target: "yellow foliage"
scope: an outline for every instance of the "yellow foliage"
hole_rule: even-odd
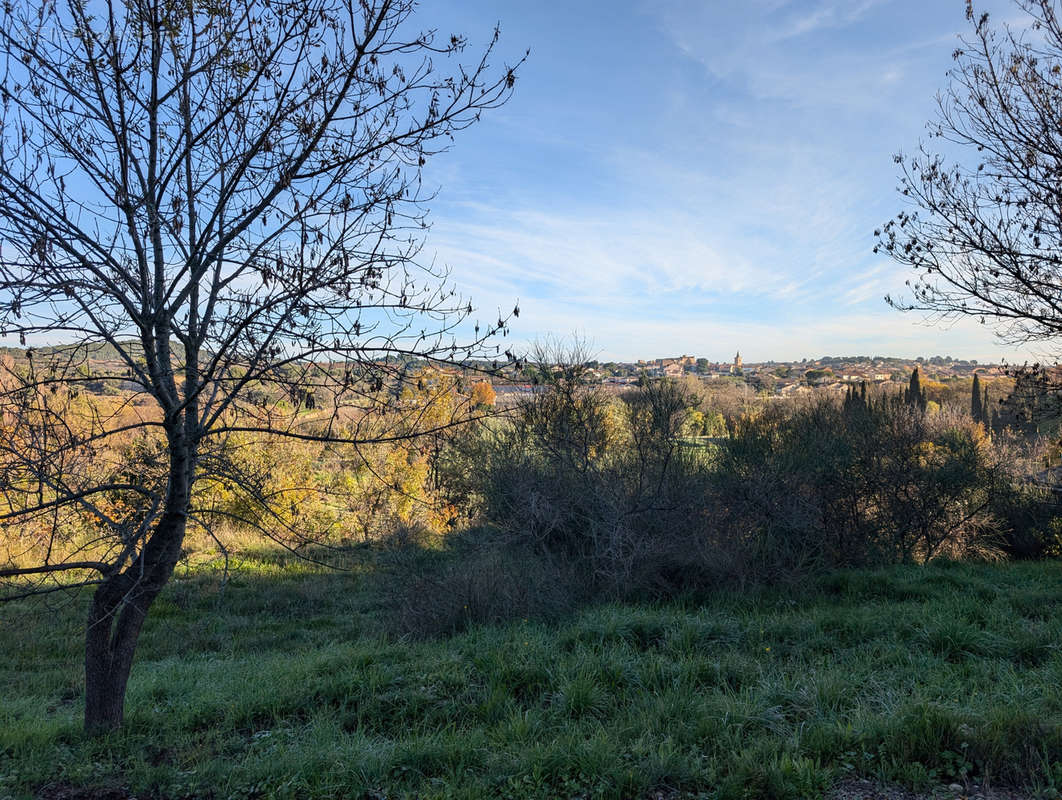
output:
[[[496,402],[496,394],[491,384],[485,381],[478,381],[471,388],[470,401],[473,406],[481,408],[494,406]]]

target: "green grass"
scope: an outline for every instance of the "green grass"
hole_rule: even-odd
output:
[[[362,569],[336,575],[263,555],[231,575],[223,588],[216,573],[184,573],[160,597],[145,628],[129,688],[126,727],[120,734],[93,740],[81,736],[80,626],[87,598],[0,608],[0,796],[30,796],[47,785],[130,790],[142,797],[449,797],[464,798],[645,797],[658,788],[691,798],[818,797],[849,773],[922,788],[968,778],[1026,786],[1051,794],[1062,782],[1062,564],[944,565],[839,573],[795,591],[727,592],[694,604],[596,606],[554,625],[520,620],[505,626],[475,627],[451,638],[416,642],[387,636],[387,601]]]

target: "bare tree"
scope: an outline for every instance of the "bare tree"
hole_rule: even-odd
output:
[[[895,156],[901,170],[900,189],[910,205],[878,231],[878,247],[917,271],[911,298],[888,300],[899,308],[925,310],[941,317],[972,316],[996,325],[1003,339],[1016,343],[1054,344],[1062,333],[1062,25],[1058,0],[1015,0],[1029,18],[1026,29],[993,28],[987,14],[979,14],[968,0],[966,14],[974,29],[955,51],[949,84],[938,98],[938,114],[929,126],[930,140],[914,157]],[[940,150],[967,159],[951,161]]]
[[[0,333],[40,347],[3,371],[3,511],[5,527],[41,530],[33,565],[14,561],[0,570],[9,597],[76,586],[95,586],[86,631],[86,730],[111,730],[122,723],[125,689],[139,632],[151,605],[179,561],[186,530],[204,519],[196,505],[197,487],[206,479],[239,481],[222,454],[225,437],[254,434],[351,443],[398,440],[426,432],[415,411],[395,417],[372,412],[393,406],[409,358],[448,362],[498,353],[488,340],[506,331],[508,316],[472,329],[472,307],[451,289],[444,270],[420,259],[429,193],[421,185],[421,167],[458,132],[510,97],[518,66],[491,67],[497,35],[479,58],[462,65],[465,38],[411,30],[414,0],[54,0],[6,3],[0,11],[2,129],[0,157]],[[118,385],[129,391],[104,409],[84,402],[83,388]]]

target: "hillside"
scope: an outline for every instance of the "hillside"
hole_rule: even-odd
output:
[[[894,568],[871,572],[845,571],[794,590],[712,595],[695,604],[600,605],[550,623],[527,620],[500,626],[476,626],[450,638],[415,642],[396,633],[401,620],[388,587],[372,577],[378,556],[359,549],[348,573],[326,573],[268,552],[243,563],[223,585],[217,572],[184,572],[168,588],[149,618],[130,687],[127,729],[102,741],[80,738],[80,634],[84,601],[0,610],[0,796],[85,797],[584,797],[821,797],[835,786],[844,798],[863,780],[925,792],[958,784],[963,797],[988,787],[1021,786],[1050,798],[1062,783],[1062,707],[1057,690],[1062,674],[1062,578],[1055,563]]]

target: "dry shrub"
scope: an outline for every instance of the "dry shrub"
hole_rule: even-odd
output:
[[[538,553],[503,546],[487,533],[483,542],[462,541],[434,554],[419,550],[407,549],[390,562],[388,585],[392,629],[400,633],[419,637],[453,634],[475,624],[495,623],[513,619],[556,619],[573,611],[587,596],[577,573],[566,565],[548,560]]]
[[[429,549],[440,546],[443,542],[443,536],[424,524],[411,523],[394,525],[386,534],[379,536],[376,542],[380,548],[386,551],[392,551],[405,552],[416,549]]]
[[[709,468],[700,450],[683,446],[680,435],[689,408],[695,401],[678,382],[659,381],[637,388],[618,400],[583,382],[576,368],[553,368],[545,388],[516,409],[505,426],[483,436],[463,475],[474,474],[476,499],[482,519],[502,532],[506,547],[527,550],[548,562],[571,564],[596,594],[614,597],[674,594],[706,574],[704,569],[691,568],[691,560],[708,558],[703,545],[709,520],[705,503],[710,482]]]

